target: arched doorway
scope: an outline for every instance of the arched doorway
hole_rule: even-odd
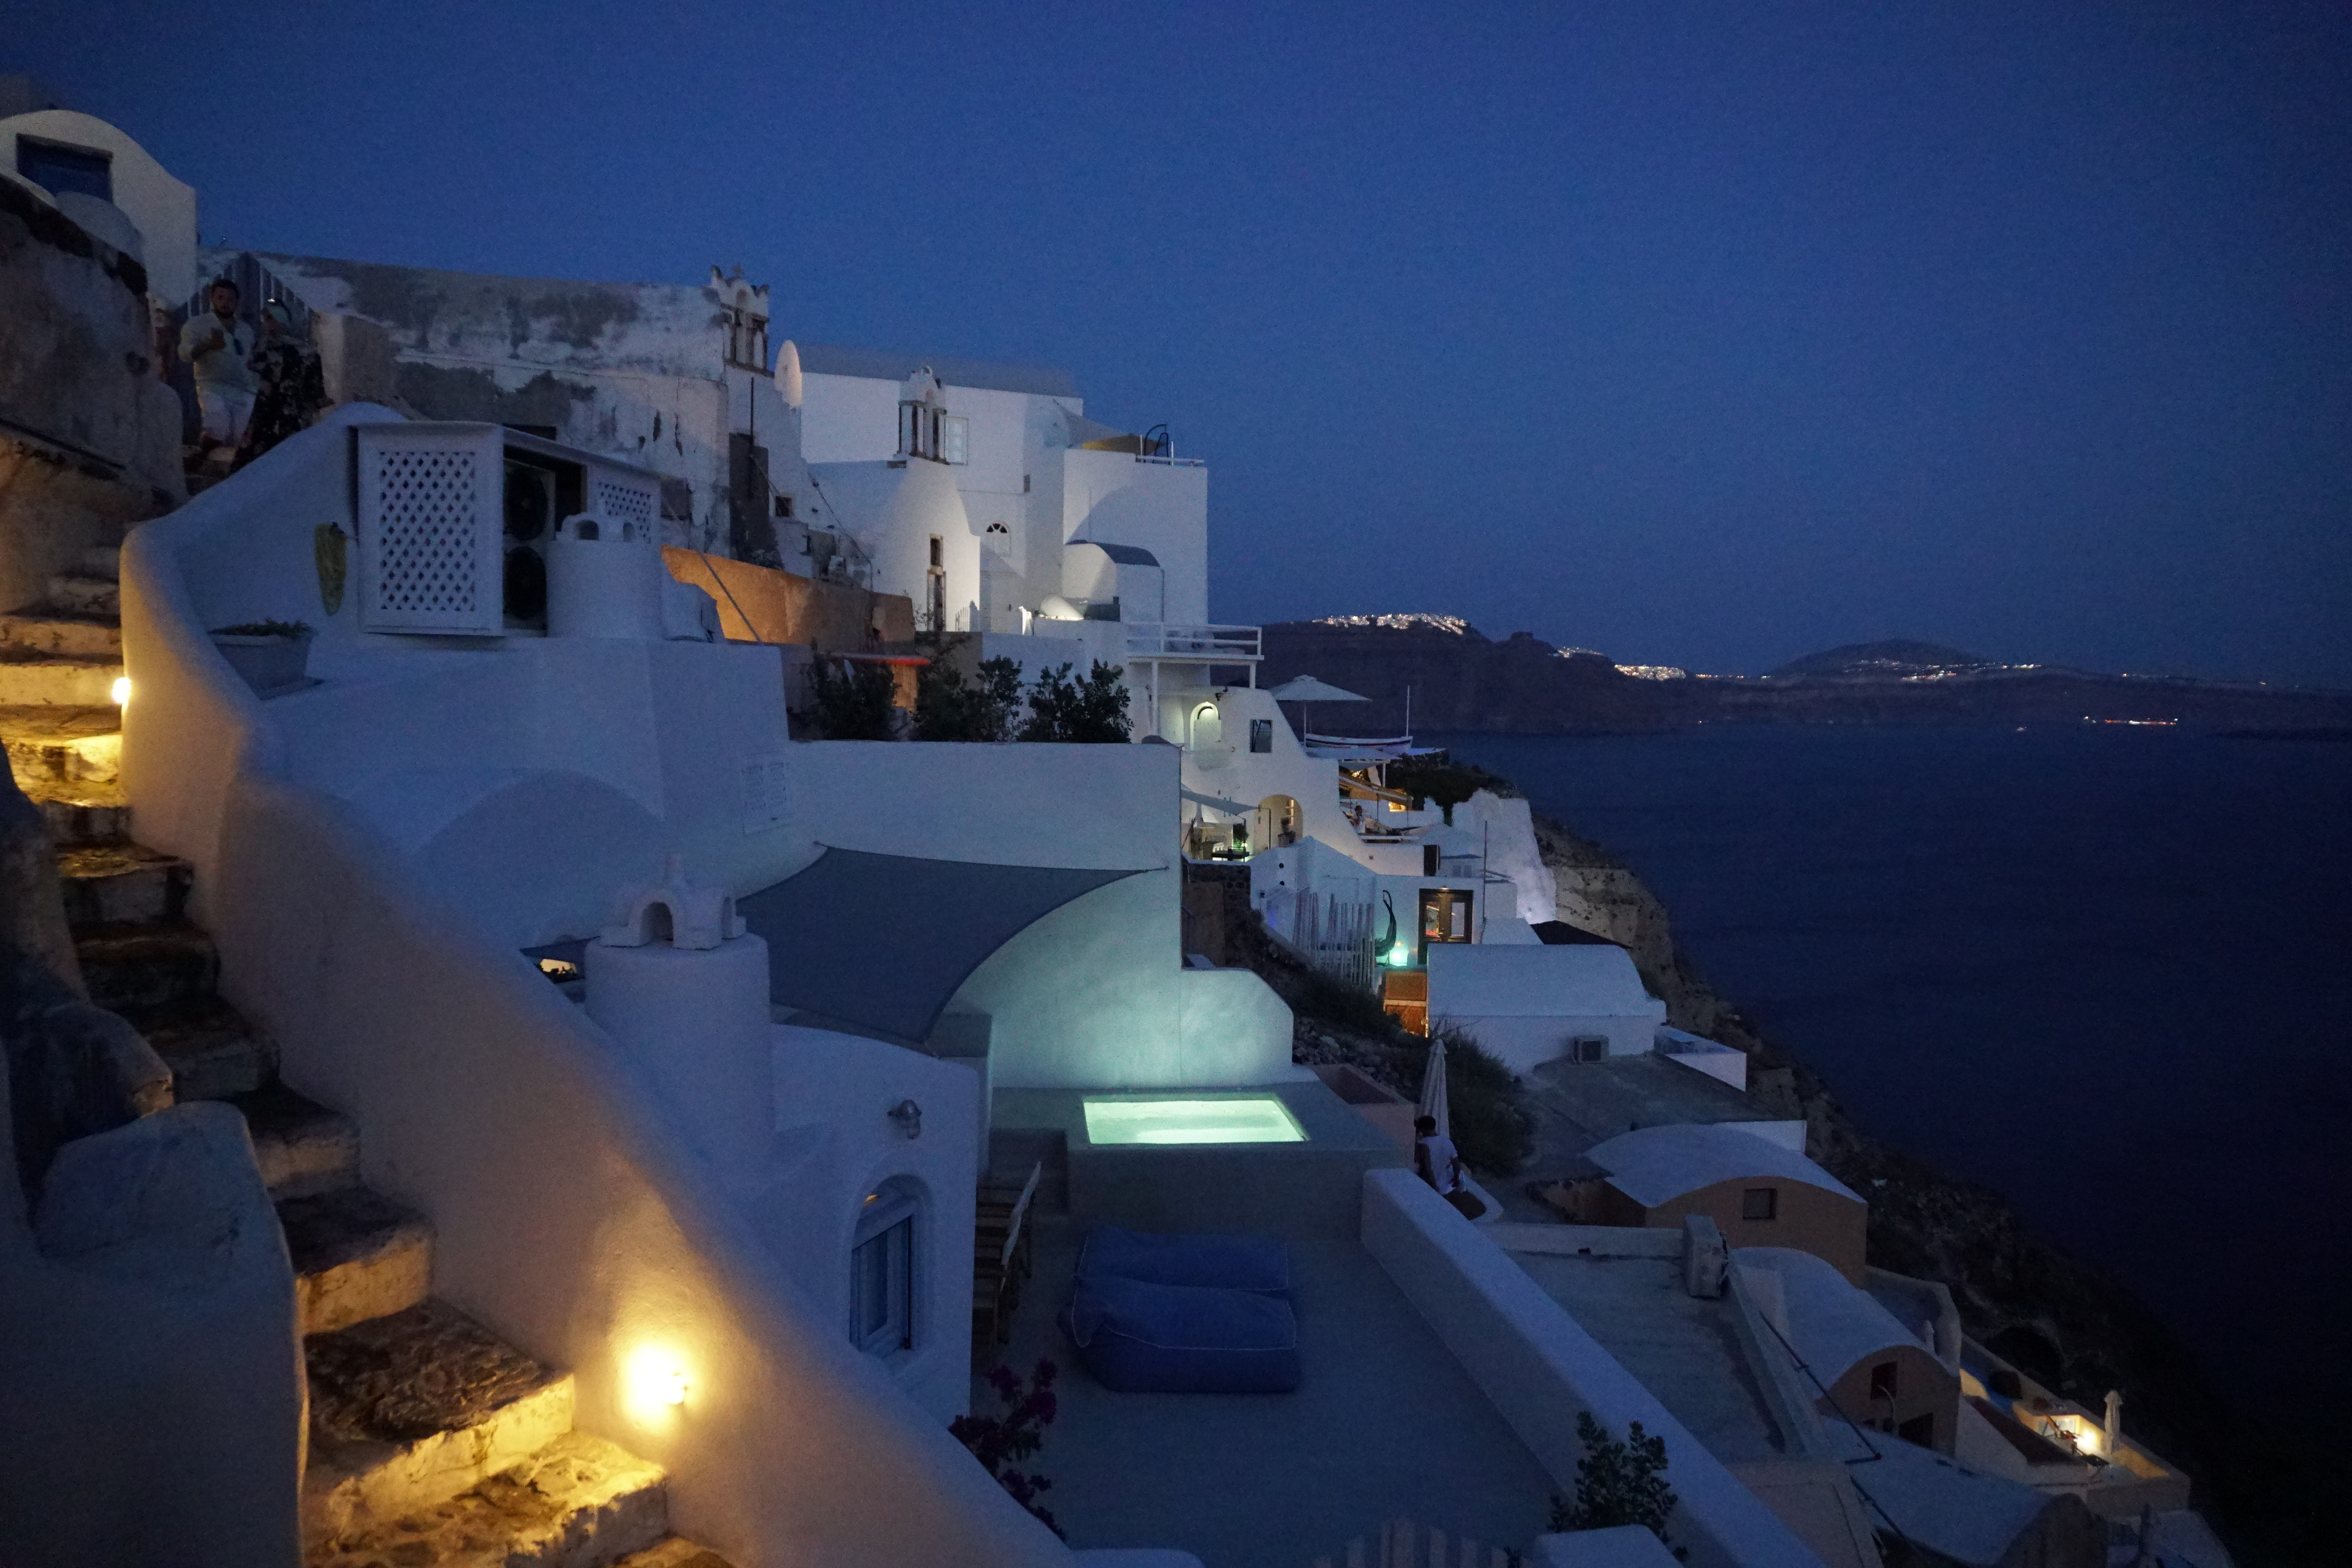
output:
[[[1299,804],[1296,799],[1286,795],[1272,795],[1262,800],[1253,812],[1253,839],[1257,849],[1282,848],[1297,843],[1300,833],[1301,815]]]

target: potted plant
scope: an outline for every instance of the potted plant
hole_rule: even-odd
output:
[[[306,676],[308,652],[314,632],[308,623],[267,620],[215,629],[209,633],[217,650],[257,693],[266,695],[300,684]]]

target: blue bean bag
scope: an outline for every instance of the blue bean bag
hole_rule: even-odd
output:
[[[1081,1281],[1110,1277],[1152,1284],[1238,1289],[1289,1301],[1293,1295],[1293,1282],[1286,1252],[1279,1241],[1263,1238],[1221,1235],[1169,1235],[1140,1232],[1106,1224],[1093,1227],[1082,1247],[1076,1273]]]
[[[1287,1301],[1247,1290],[1152,1283],[1101,1276],[1079,1279],[1060,1321],[1089,1370],[1105,1387],[1126,1392],[1275,1393],[1296,1390],[1302,1376],[1296,1318]]]

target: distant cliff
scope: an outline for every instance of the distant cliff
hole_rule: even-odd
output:
[[[1349,617],[1342,622],[1283,622],[1266,626],[1261,685],[1308,674],[1371,700],[1313,709],[1309,726],[1356,734],[1392,734],[1412,729],[1512,733],[1651,732],[1706,722],[1860,723],[2165,723],[2213,730],[2322,734],[2352,726],[2352,693],[2167,677],[2095,674],[2047,665],[2006,664],[1915,642],[1861,644],[1828,651],[1759,677],[1718,676],[1618,664],[1599,653],[1559,649],[1524,632],[1497,642],[1456,619],[1436,617]]]

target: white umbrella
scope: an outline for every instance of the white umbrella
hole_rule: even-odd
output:
[[[1446,1077],[1446,1053],[1442,1039],[1433,1037],[1429,1048],[1423,1080],[1419,1097],[1417,1114],[1435,1120],[1437,1134],[1450,1139],[1450,1119]]]
[[[1296,702],[1301,705],[1300,739],[1304,740],[1310,727],[1305,706],[1313,702],[1365,702],[1370,699],[1332,685],[1309,675],[1301,674],[1272,689],[1268,694],[1277,702]]]
[[[1317,701],[1341,701],[1359,702],[1370,700],[1330,685],[1310,675],[1299,675],[1272,689],[1268,695],[1277,701],[1312,702]]]

